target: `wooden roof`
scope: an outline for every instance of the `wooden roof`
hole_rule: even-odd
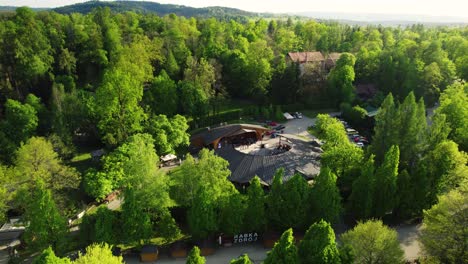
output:
[[[325,60],[325,59],[322,53],[318,51],[315,51],[311,52],[292,52],[288,53],[288,55],[292,61],[303,63],[306,62],[320,62]]]
[[[246,124],[233,124],[210,129],[199,133],[192,136],[192,142],[194,139],[201,138],[203,141],[205,146],[210,144],[218,139],[238,134],[240,132],[245,132],[245,129],[249,130],[264,131],[268,131],[269,129],[258,125]]]

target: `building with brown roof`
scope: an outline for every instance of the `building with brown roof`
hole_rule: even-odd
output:
[[[341,54],[342,53],[333,52],[326,55],[325,63],[325,67],[327,71],[329,71],[334,67],[336,66],[336,61],[340,58]]]
[[[323,75],[328,73],[336,64],[336,62],[340,57],[342,53],[333,52],[328,54],[317,51],[312,51],[310,52],[289,52],[287,58],[287,62],[294,62],[298,63],[301,71],[301,77],[305,73],[311,69],[315,69],[315,71],[319,71],[319,75]]]
[[[302,63],[317,62],[323,62],[325,59],[324,55],[321,52],[317,51],[313,51],[311,52],[290,52],[288,53],[288,57],[291,61],[296,62]]]
[[[213,128],[207,128],[207,130],[201,132],[196,134],[191,137],[191,145],[198,148],[202,148],[204,147],[212,149],[217,149],[219,144],[224,139],[231,141],[238,141],[247,140],[251,138],[255,140],[260,140],[265,132],[270,129],[257,125],[247,124],[232,124]]]

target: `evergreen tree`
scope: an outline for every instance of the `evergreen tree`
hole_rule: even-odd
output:
[[[373,212],[374,216],[379,218],[383,217],[386,213],[393,210],[396,204],[397,184],[398,169],[399,157],[399,150],[398,146],[393,145],[390,149],[386,154],[383,162],[381,166],[376,170],[375,177],[375,186],[373,204]]]
[[[376,161],[378,165],[383,161],[385,153],[389,150],[391,146],[396,144],[398,141],[398,136],[397,132],[400,127],[399,122],[398,112],[396,108],[392,94],[390,92],[387,96],[383,102],[375,118],[374,136],[373,137],[371,148],[372,153],[376,156]]]
[[[415,205],[414,206],[415,196],[414,189],[413,189],[411,176],[407,170],[402,170],[399,174],[397,178],[397,199],[398,203],[395,211],[395,215],[400,219],[407,219],[414,215],[414,211]]]
[[[190,251],[186,261],[186,264],[204,264],[206,261],[204,257],[200,255],[200,249],[196,246],[194,246]]]
[[[173,79],[177,79],[179,78],[180,70],[179,66],[176,60],[172,51],[169,51],[166,57],[166,58],[165,62],[163,66],[168,75]]]
[[[244,223],[244,230],[254,232],[263,232],[266,227],[266,223],[265,198],[265,194],[257,175],[251,180],[250,185],[247,189],[247,203],[243,221]]]
[[[303,177],[297,174],[292,177],[289,181],[282,183],[283,172],[282,168],[276,172],[270,193],[267,200],[269,219],[272,227],[278,230],[283,230],[288,227],[301,228],[305,226],[308,206],[307,205],[309,190],[308,184]]]
[[[374,157],[372,154],[363,166],[361,171],[361,175],[353,182],[352,192],[349,198],[350,206],[350,212],[352,212],[357,219],[366,219],[372,215],[373,198],[375,189],[374,170],[375,172],[374,163]]]
[[[222,232],[227,235],[233,236],[241,231],[243,225],[243,221],[245,209],[244,201],[244,197],[245,196],[241,195],[237,190],[229,196],[225,197],[220,201],[221,205],[219,218],[220,222],[219,226]]]
[[[281,194],[282,192],[283,204],[281,210],[281,219],[283,230],[288,227],[297,228],[304,228],[307,224],[307,211],[308,209],[307,202],[309,199],[309,192],[310,194],[309,186],[306,180],[299,174],[295,174],[293,177],[283,184]]]
[[[341,197],[338,188],[336,184],[336,176],[326,167],[322,167],[320,173],[316,178],[315,182],[311,190],[310,199],[312,217],[312,221],[316,222],[322,219],[328,222],[333,223],[337,222],[342,211],[341,202]]]
[[[284,173],[284,169],[280,167],[275,173],[271,187],[270,191],[266,199],[267,208],[268,224],[270,228],[280,229],[282,225],[281,220],[281,214],[280,214],[283,201],[281,194],[282,188],[282,184]]]
[[[253,263],[250,259],[247,254],[243,254],[243,255],[236,259],[232,260],[231,260],[230,264],[253,264]]]
[[[293,232],[291,228],[283,233],[278,242],[276,242],[272,250],[268,252],[264,264],[295,264],[299,263],[298,260],[298,255],[296,246],[294,242]]]
[[[320,221],[311,225],[305,234],[304,239],[299,243],[298,249],[299,263],[306,263],[329,264],[340,264],[340,254],[337,247],[335,240],[335,234],[330,224],[324,220],[320,220]]]
[[[413,92],[411,92],[400,106],[399,111],[400,120],[398,128],[399,133],[398,138],[399,140],[398,145],[400,149],[400,169],[407,169],[411,173],[415,170],[420,155],[424,149],[426,143],[427,123],[425,115],[425,107],[422,98],[417,104]]]

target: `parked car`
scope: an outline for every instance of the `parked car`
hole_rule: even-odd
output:
[[[274,126],[274,130],[278,131],[283,129],[286,127],[283,125],[279,125],[275,127]]]
[[[364,144],[361,142],[357,142],[356,144],[357,146],[362,148],[363,146],[364,148]]]
[[[293,115],[294,117],[298,119],[302,119],[303,117],[302,113],[299,112],[295,112]]]
[[[268,130],[270,131],[266,131],[265,134],[266,135],[268,136],[273,134],[277,131],[273,130]]]
[[[270,121],[266,124],[269,126],[273,127],[278,126],[278,123],[273,121]]]

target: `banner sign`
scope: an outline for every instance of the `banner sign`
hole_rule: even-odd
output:
[[[254,242],[258,240],[258,235],[255,231],[255,233],[247,233],[236,235],[234,237],[234,243],[243,243]]]

